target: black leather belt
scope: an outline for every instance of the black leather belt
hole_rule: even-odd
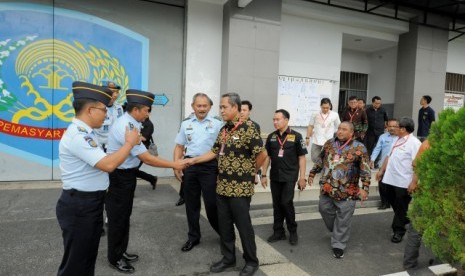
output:
[[[72,198],[74,196],[82,198],[101,198],[105,196],[106,192],[106,190],[100,191],[92,191],[88,192],[84,191],[79,191],[75,189],[70,189],[68,190],[63,190],[63,193],[69,194]]]
[[[129,172],[133,171],[138,170],[137,166],[136,168],[121,169],[115,169],[118,171],[125,172]]]

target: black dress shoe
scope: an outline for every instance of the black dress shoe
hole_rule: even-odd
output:
[[[258,266],[245,265],[243,269],[241,271],[239,275],[242,276],[250,276],[254,274],[258,269]]]
[[[380,210],[384,210],[387,209],[386,205],[382,204],[384,205],[382,205],[376,209]]]
[[[153,181],[150,181],[150,185],[152,186],[152,190],[155,190],[156,188],[157,183],[158,179],[158,178],[157,176],[153,176],[155,177],[151,180]]]
[[[192,241],[187,241],[183,246],[181,249],[184,253],[185,252],[192,250],[195,246],[199,244],[199,241],[191,242]]]
[[[284,240],[286,239],[286,235],[283,233],[284,234],[274,233],[266,240],[271,243],[276,242],[280,240]]]
[[[398,233],[394,233],[394,234],[391,239],[391,242],[396,243],[400,243],[402,241],[403,237],[402,235]]]
[[[123,258],[114,263],[110,263],[110,266],[120,272],[125,273],[134,273],[135,271],[134,267],[127,262],[124,258]]]
[[[139,256],[136,254],[132,254],[125,252],[124,252],[122,256],[124,260],[125,259],[128,262],[135,262],[139,260]]]
[[[210,266],[210,272],[215,273],[219,273],[225,271],[226,269],[235,267],[236,264],[234,260],[234,262],[227,263],[222,259],[221,261],[217,262]]]
[[[180,206],[184,204],[185,202],[186,201],[182,198],[179,198],[179,199],[176,204],[176,206]]]
[[[296,232],[290,232],[289,239],[289,243],[292,245],[297,245],[298,241],[298,236]]]

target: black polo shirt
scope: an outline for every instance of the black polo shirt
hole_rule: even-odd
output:
[[[270,181],[287,182],[297,182],[299,175],[299,157],[308,153],[306,147],[305,141],[300,133],[297,132],[288,128],[281,137],[278,130],[273,132],[268,135],[265,146],[268,154],[271,160]],[[281,146],[278,139],[283,143],[283,157],[278,156]]]
[[[372,134],[376,135],[374,136],[379,136],[383,134],[385,129],[385,125],[388,120],[388,118],[387,113],[383,107],[381,107],[376,110],[374,109],[372,105],[370,105],[366,110],[367,117],[368,121],[368,128],[367,133]]]

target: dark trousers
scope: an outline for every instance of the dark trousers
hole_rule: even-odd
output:
[[[155,180],[155,176],[151,174],[145,172],[141,170],[140,169],[141,165],[142,167],[143,162],[140,162],[138,169],[136,173],[136,177],[139,178],[140,178],[148,182],[154,182]]]
[[[103,207],[105,195],[105,191],[93,192],[78,192],[74,190],[63,190],[56,206],[56,214],[62,233],[64,249],[63,257],[57,275],[94,275],[95,266],[103,222]]]
[[[221,240],[221,252],[223,255],[223,263],[232,263],[236,261],[235,252],[235,238],[234,224],[235,224],[240,236],[243,250],[243,257],[247,265],[258,266],[258,259],[256,253],[256,247],[254,229],[253,229],[249,212],[250,208],[251,197],[229,197],[217,195],[218,214],[219,222],[219,228]]]
[[[365,143],[368,153],[369,156],[371,156],[372,152],[376,145],[379,139],[380,135],[375,135],[377,134],[367,132],[365,139]]]
[[[184,199],[184,183],[185,182],[181,181],[179,193],[179,197]]]
[[[405,226],[410,223],[410,221],[407,216],[408,207],[411,200],[411,197],[408,192],[406,188],[402,188],[386,184],[387,197],[389,202],[393,209],[395,214],[393,219],[392,226],[393,232],[399,234],[403,236],[405,234],[406,230]]]
[[[109,175],[110,177],[110,184],[105,204],[108,218],[108,259],[110,263],[115,263],[122,258],[122,254],[127,250],[129,239],[130,215],[131,217],[132,212],[134,193],[136,186],[136,176],[137,168],[135,169],[121,170],[117,169]]]
[[[387,195],[387,186],[391,186],[387,184],[386,184],[381,181],[379,181],[378,184],[379,191],[381,202],[381,206],[385,206],[389,205],[389,201]]]
[[[283,182],[271,181],[270,188],[271,188],[273,207],[273,214],[274,218],[273,229],[275,233],[280,234],[284,234],[285,231],[283,225],[285,218],[286,220],[287,228],[289,232],[296,232],[297,228],[297,224],[295,220],[295,210],[293,202],[294,195],[294,191],[296,183],[295,181],[291,182]]]
[[[218,171],[217,163],[216,159],[212,161],[188,167],[183,171],[184,195],[186,212],[189,230],[188,235],[188,240],[194,242],[199,241],[201,237],[199,218],[200,220],[201,196],[203,196],[204,204],[208,220],[213,229],[218,233],[218,217],[216,199],[216,187]]]

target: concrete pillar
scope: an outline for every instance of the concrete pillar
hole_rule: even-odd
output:
[[[443,103],[444,99],[448,43],[448,31],[422,26],[414,23],[410,23],[409,32],[401,35],[399,39],[397,62],[396,86],[394,112],[394,117],[399,118],[403,116],[408,116],[414,119],[417,129],[418,113],[420,106],[420,100],[423,95],[430,95],[433,99],[431,105],[434,110],[438,113],[443,109]],[[446,26],[448,22],[440,22]]]
[[[281,19],[281,0],[254,0],[244,8],[239,8],[236,0],[231,0],[224,5],[223,16],[223,45],[221,89],[222,93],[235,92],[239,94],[242,100],[250,100],[253,105],[251,119],[260,124],[263,133],[272,131],[273,127],[271,121],[277,106],[277,82],[279,70],[279,58]]]

